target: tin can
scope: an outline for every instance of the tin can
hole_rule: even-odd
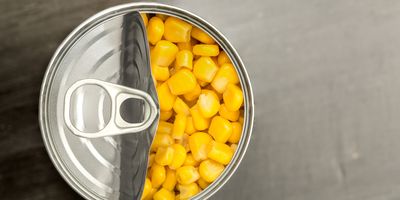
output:
[[[115,174],[121,173],[114,163],[121,163],[121,157],[117,155],[120,143],[120,137],[106,137],[99,139],[85,139],[79,138],[69,133],[62,121],[63,117],[64,99],[67,92],[66,86],[81,78],[81,71],[85,74],[86,78],[91,78],[90,72],[109,80],[113,80],[112,74],[107,71],[113,61],[113,56],[121,54],[118,48],[107,46],[112,43],[115,32],[119,31],[120,27],[105,24],[100,27],[98,25],[109,21],[116,20],[132,12],[157,13],[173,16],[184,20],[202,29],[211,36],[229,56],[238,74],[244,97],[244,113],[243,132],[236,151],[231,161],[219,178],[192,199],[207,199],[220,189],[231,177],[239,165],[245,153],[250,141],[254,117],[254,102],[251,84],[243,63],[236,51],[226,38],[215,28],[204,20],[190,12],[175,7],[157,3],[131,3],[113,7],[98,13],[81,24],[67,37],[59,47],[50,62],[43,81],[40,97],[39,114],[39,120],[44,142],[52,161],[59,172],[69,185],[82,196],[87,199],[124,199],[118,190],[121,186]],[[145,139],[150,142],[155,133],[155,125],[144,132],[151,136]],[[105,48],[99,48],[98,41],[104,41]],[[144,92],[154,93],[154,88],[148,87]],[[82,66],[91,66],[81,69],[76,68],[77,63]],[[91,58],[93,62],[83,59],[82,55]],[[153,100],[157,101],[156,95],[152,94]],[[79,50],[71,54],[74,48]],[[144,167],[142,162],[138,167]],[[87,37],[92,38],[87,41]]]

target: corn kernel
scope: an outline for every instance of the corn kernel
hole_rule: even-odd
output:
[[[167,83],[163,83],[156,89],[157,91],[159,101],[160,105],[160,110],[163,111],[170,111],[172,108],[174,104],[176,97],[176,96],[171,93]]]
[[[165,39],[175,43],[182,42],[189,42],[191,33],[192,27],[189,23],[185,22],[184,21],[174,17],[168,17],[165,22],[165,28],[164,35]]]
[[[195,88],[191,91],[187,93],[184,94],[184,96],[185,100],[189,101],[193,101],[193,100],[197,99],[201,92],[201,88],[199,84],[196,84]]]
[[[202,132],[197,132],[189,136],[189,146],[193,155],[194,159],[198,161],[203,160],[207,158],[207,146],[212,140],[211,136],[209,134]]]
[[[171,123],[163,121],[160,121],[158,125],[157,130],[156,132],[159,133],[171,134],[173,130],[173,126],[175,126]]]
[[[180,199],[188,199],[200,192],[200,190],[197,184],[196,183],[192,183],[190,184],[185,185],[179,184],[177,187],[180,193]]]
[[[196,61],[195,61],[193,69],[193,72],[196,78],[200,80],[208,83],[212,81],[218,70],[218,67],[210,57],[201,57]]]
[[[169,78],[167,82],[170,90],[172,94],[177,95],[181,95],[190,92],[196,88],[197,81],[194,75],[190,70],[183,68],[178,71],[172,76]]]
[[[167,168],[166,174],[166,178],[162,186],[164,188],[170,191],[172,191],[175,187],[177,181],[176,179],[176,175],[174,170],[168,169]]]
[[[169,41],[163,40],[159,40],[150,54],[151,59],[151,63],[152,65],[156,65],[164,67],[167,67],[171,65],[171,64],[175,59],[178,52],[178,48],[176,45]]]
[[[234,84],[235,84],[239,83],[239,79],[236,73],[235,69],[232,64],[228,63],[226,63],[221,66],[217,72],[211,84],[211,85],[217,92],[222,93],[226,90],[226,88],[229,83]]]
[[[190,41],[188,42],[181,42],[177,44],[180,51],[181,50],[187,50],[192,51],[192,44],[191,44],[192,42]]]
[[[186,115],[182,114],[177,114],[175,117],[174,123],[173,126],[172,135],[173,139],[182,139],[186,125],[187,118]]]
[[[156,200],[175,200],[175,193],[173,191],[169,191],[166,189],[162,188],[154,194],[153,199]]]
[[[148,24],[148,17],[146,13],[142,13],[139,15],[141,15],[144,25],[147,26]]]
[[[199,180],[197,182],[201,189],[204,189],[210,185],[210,183],[206,181],[202,178],[199,178]]]
[[[160,147],[165,147],[169,146],[173,144],[173,140],[171,136],[169,134],[163,133],[156,133],[156,134],[153,140],[152,144],[151,149],[156,149]]]
[[[244,119],[242,116],[240,116],[238,122],[243,125]]]
[[[158,191],[157,190],[156,188],[151,188],[150,192],[144,197],[142,195],[142,199],[145,200],[153,200],[153,198],[154,194]]]
[[[168,17],[169,16],[162,14],[156,14],[156,18],[157,17],[163,20],[164,22]]]
[[[153,165],[151,169],[151,178],[152,186],[155,188],[157,188],[161,186],[165,180],[166,176],[166,171],[164,167],[155,163],[153,163]]]
[[[200,178],[198,170],[192,166],[183,166],[176,170],[176,175],[178,183],[183,184],[188,184],[192,183],[196,181]]]
[[[210,127],[208,131],[209,133],[217,142],[226,143],[229,138],[231,135],[233,130],[232,125],[229,121],[220,116],[215,116],[211,121]]]
[[[201,87],[205,87],[209,85],[209,83],[204,81],[198,80],[198,82]]]
[[[174,149],[171,147],[159,147],[156,153],[155,160],[156,163],[162,166],[170,165],[173,159],[174,153]]]
[[[202,90],[202,91],[199,97],[197,105],[200,112],[204,118],[210,118],[215,115],[218,111],[220,107],[220,105],[219,100],[217,95],[214,91],[210,90]]]
[[[231,61],[227,54],[225,53],[227,52],[222,51],[218,56],[218,63],[217,61],[218,65],[219,65],[221,66],[226,63],[231,63]]]
[[[187,116],[190,114],[190,110],[189,107],[181,98],[177,97],[174,104],[173,109],[176,112],[174,113],[181,114]]]
[[[233,151],[234,153],[237,149],[238,145],[236,144],[231,144],[230,147]]]
[[[226,108],[225,104],[222,104],[220,107],[219,111],[219,115],[226,119],[230,120],[231,121],[237,121],[239,118],[240,112],[238,111],[230,111]]]
[[[218,45],[202,44],[198,44],[193,47],[193,53],[194,55],[207,56],[218,56],[219,52],[219,47]]]
[[[232,133],[228,140],[231,143],[238,143],[240,139],[242,132],[242,125],[238,122],[232,122]]]
[[[193,118],[190,115],[187,119],[187,121],[185,129],[185,133],[189,134],[190,135],[194,133],[195,131],[196,133],[196,130],[194,126]]]
[[[152,185],[150,179],[146,178],[145,181],[144,189],[143,190],[142,197],[143,197],[145,198],[150,192],[152,188]]]
[[[148,159],[148,168],[151,167],[154,162],[155,157],[155,153],[151,153]]]
[[[210,119],[208,118],[204,118],[200,112],[198,108],[198,105],[194,105],[190,110],[190,114],[191,113],[195,129],[198,130],[204,130],[208,128],[210,123]]]
[[[195,160],[192,154],[193,153],[188,153],[185,160],[183,165],[186,166],[193,166],[195,167],[199,165],[199,162]]]
[[[169,164],[169,168],[175,170],[182,166],[186,159],[186,152],[185,147],[179,144],[173,144],[172,147],[174,149],[174,153],[172,162]]]
[[[169,69],[165,67],[161,67],[156,65],[152,65],[151,68],[152,74],[155,79],[155,80],[160,81],[165,81],[169,78],[170,74],[170,73]]]
[[[207,148],[208,154],[207,153],[208,158],[209,158],[222,164],[225,165],[229,164],[229,163],[233,156],[233,152],[234,153],[230,147],[231,146],[226,145],[226,144],[213,141],[212,141],[208,144]]]
[[[182,50],[177,53],[175,63],[176,68],[179,69],[183,67],[188,68],[188,69],[192,70],[193,66],[193,55],[191,51],[187,50]]]
[[[203,179],[208,182],[212,182],[217,179],[219,175],[223,172],[224,168],[225,167],[221,164],[212,160],[208,159],[202,162],[201,163],[199,167],[199,173],[202,179]]]
[[[193,27],[191,32],[191,36],[197,40],[203,43],[208,44],[214,44],[215,42],[212,37],[211,37],[206,33],[200,29],[196,27]]]
[[[164,33],[164,24],[162,20],[160,18],[156,17],[152,17],[149,21],[148,23],[147,30],[147,34],[149,42],[154,45],[159,41],[160,41]]]
[[[167,111],[160,111],[160,120],[165,121],[166,121],[171,118],[171,117],[173,113],[173,111],[171,110]]]
[[[234,111],[239,110],[243,102],[243,94],[240,88],[237,86],[233,84],[229,84],[223,94],[223,99],[227,109],[231,111]]]

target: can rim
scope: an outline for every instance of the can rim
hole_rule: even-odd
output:
[[[51,137],[51,133],[49,129],[49,124],[47,120],[47,114],[48,96],[52,83],[53,78],[59,63],[69,48],[82,34],[85,29],[87,31],[97,23],[118,15],[129,12],[135,11],[166,14],[180,18],[202,29],[212,36],[216,41],[228,55],[231,59],[238,73],[244,96],[244,105],[245,109],[242,135],[233,158],[224,171],[213,183],[204,190],[191,199],[207,199],[217,192],[231,177],[237,169],[240,163],[243,158],[249,144],[251,137],[254,119],[254,100],[253,93],[249,77],[242,61],[237,52],[231,44],[222,33],[218,31],[215,27],[196,15],[190,12],[173,6],[157,3],[131,3],[123,4],[106,9],[94,15],[83,22],[72,31],[63,41],[59,46],[52,57],[46,70],[41,88],[39,103],[39,122],[43,140],[47,151],[54,165],[65,181],[77,192],[86,199],[101,199],[101,197],[88,191],[69,173],[65,165],[58,155]]]

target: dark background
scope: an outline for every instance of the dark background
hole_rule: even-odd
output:
[[[255,124],[251,144],[245,157],[237,172],[225,186],[211,199],[327,200],[400,200],[400,5],[400,0],[273,0],[255,1],[202,0],[198,1],[162,1],[189,10],[209,21],[228,37],[243,59],[253,84],[256,104]],[[0,0],[0,199],[56,199],[81,199],[60,177],[50,161],[43,144],[38,124],[38,104],[40,85],[47,65],[56,48],[72,29],[93,14],[108,7],[128,1],[104,0]]]

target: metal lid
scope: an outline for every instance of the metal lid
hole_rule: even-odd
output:
[[[100,13],[86,21],[71,33],[56,52],[50,64],[43,86],[46,90],[42,94],[41,112],[45,113],[43,133],[48,150],[53,161],[65,179],[80,193],[89,199],[136,199],[140,197],[147,170],[147,158],[158,120],[158,106],[156,93],[150,70],[148,45],[144,25],[138,12],[128,12],[124,13]]]

